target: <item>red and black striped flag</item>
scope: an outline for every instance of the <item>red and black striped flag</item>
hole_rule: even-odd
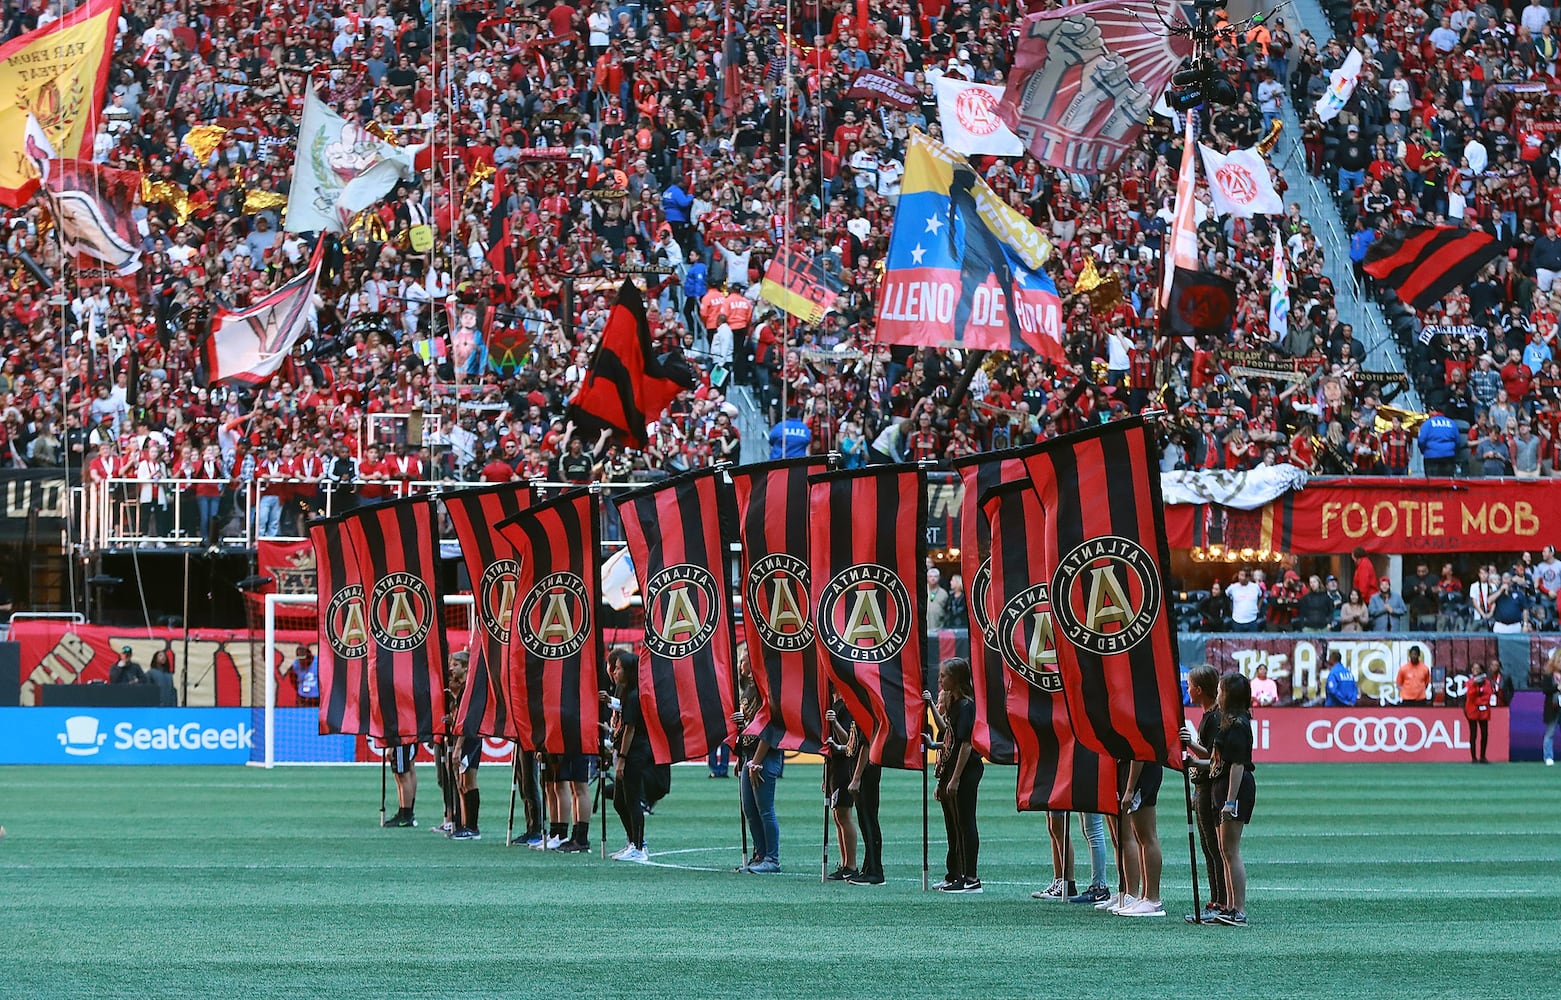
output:
[[[1045,511],[1046,563],[1055,627],[1060,634],[1058,658],[1075,735],[1083,745],[1115,759],[1157,762],[1181,769],[1179,731],[1183,718],[1176,645],[1166,605],[1164,570],[1168,563],[1156,449],[1149,427],[1138,416],[1054,439],[1031,449],[1025,456],[1026,471]]]
[[[616,500],[643,603],[645,622],[639,688],[646,729],[657,764],[705,757],[711,749],[737,735],[733,724],[736,639],[731,606],[731,572],[726,542],[721,531],[723,497],[717,469],[703,469],[632,492]]]
[[[815,624],[827,656],[826,667],[837,692],[859,724],[872,726],[869,760],[883,766],[919,770],[926,765],[921,738],[927,714],[920,694],[924,687],[926,520],[925,476],[917,466],[895,464],[810,476],[810,595]]]
[[[744,630],[752,675],[760,695],[760,708],[745,730],[775,748],[819,753],[824,741],[824,696],[815,631],[809,608],[808,523],[809,475],[827,470],[825,459],[803,458],[742,467],[732,471],[742,549],[741,569]]]
[[[408,744],[446,733],[445,673],[447,650],[433,500],[422,496],[365,507],[343,517],[345,528],[354,549],[365,595],[365,614],[369,630],[368,681],[370,700],[369,735],[391,746]]]
[[[1019,811],[1053,810],[1116,813],[1116,762],[1080,745],[1074,737],[1058,664],[1057,642],[1048,584],[1040,570],[1045,561],[1044,510],[1026,479],[985,490],[978,516],[989,525],[991,552],[991,583],[984,598],[992,625],[992,641],[1006,682],[1006,714],[1016,744],[1019,769],[1016,798]]]
[[[1367,249],[1363,270],[1394,290],[1401,300],[1417,310],[1425,310],[1459,287],[1473,280],[1486,265],[1500,256],[1505,248],[1493,235],[1476,228],[1414,224],[1382,236]]]
[[[980,499],[991,488],[1005,482],[1027,482],[1022,460],[1007,453],[988,453],[954,462],[962,481],[960,537],[957,541],[966,588],[970,662],[972,670],[976,716],[971,743],[976,751],[992,763],[1013,764],[1017,761],[1013,736],[1005,711],[1006,681],[1002,660],[992,645],[991,623],[986,614],[986,595],[991,583],[990,539],[987,520],[982,514]]]
[[[521,748],[560,754],[594,754],[599,750],[600,700],[605,663],[600,616],[600,556],[598,498],[590,489],[579,489],[529,507],[498,525],[498,530],[514,548],[517,570],[506,677],[510,723]]]
[[[369,698],[367,658],[370,643],[364,592],[356,556],[339,518],[311,520],[309,530],[317,571],[318,603],[319,732],[323,734],[360,734],[369,732]]]
[[[514,738],[516,734],[508,715],[503,680],[519,569],[511,542],[497,529],[498,523],[519,513],[532,503],[531,487],[523,482],[447,493],[442,498],[462,552],[473,595],[473,625],[470,637],[468,679],[455,718],[455,731],[462,736],[490,736]]]
[[[607,319],[597,351],[579,389],[570,401],[570,413],[581,426],[600,428],[605,425],[618,430],[626,446],[641,448],[646,444],[648,423],[657,419],[681,390],[694,388],[695,378],[679,352],[659,357],[654,354],[643,296],[631,279],[626,279]]]

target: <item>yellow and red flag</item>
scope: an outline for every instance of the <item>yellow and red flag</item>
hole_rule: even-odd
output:
[[[40,177],[23,144],[29,112],[36,118],[59,157],[90,157],[99,121],[121,6],[120,0],[88,0],[83,5],[45,26],[0,46],[0,205],[20,208],[37,189]]]

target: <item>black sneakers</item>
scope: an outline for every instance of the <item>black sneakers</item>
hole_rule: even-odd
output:
[[[570,840],[561,845],[557,850],[561,853],[581,853],[590,851],[590,846],[588,842],[583,842],[574,840]]]
[[[410,828],[418,826],[412,813],[404,809],[398,809],[394,815],[389,817],[382,823],[385,828]]]
[[[875,874],[871,874],[863,872],[859,872],[846,879],[847,884],[860,886],[867,885],[884,885],[885,879],[881,873]]]
[[[450,834],[450,839],[462,841],[475,841],[481,839],[481,834],[476,828],[457,828]]]
[[[858,874],[857,870],[842,865],[837,867],[838,868],[824,877],[828,881],[846,881]]]

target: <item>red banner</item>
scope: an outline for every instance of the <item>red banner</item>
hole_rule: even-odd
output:
[[[1167,531],[1173,548],[1233,543],[1226,536],[1234,524],[1237,545],[1303,555],[1325,555],[1349,552],[1359,546],[1372,553],[1507,552],[1536,548],[1561,534],[1561,481],[1500,479],[1416,479],[1411,491],[1399,480],[1386,477],[1351,477],[1313,481],[1303,490],[1291,492],[1255,511],[1239,511],[1181,504],[1166,508]]]
[[[1253,719],[1253,751],[1259,780],[1265,763],[1367,763],[1468,763],[1470,726],[1459,709],[1357,708],[1287,708],[1256,712]],[[1489,723],[1489,760],[1503,762],[1509,759],[1509,711],[1505,708],[1493,709]],[[1195,721],[1201,714],[1194,708],[1188,718]]]

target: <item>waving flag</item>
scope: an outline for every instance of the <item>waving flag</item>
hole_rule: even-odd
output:
[[[1164,30],[1165,22],[1185,23],[1172,4],[1151,0],[1097,0],[1028,15],[1024,20],[1001,107],[1002,116],[1039,162],[1067,171],[1094,174],[1109,172],[1134,144],[1155,103],[1193,47],[1189,36]]]
[[[594,754],[600,749],[600,687],[606,671],[600,612],[600,561],[598,496],[588,489],[576,489],[551,500],[531,506],[497,525],[517,554],[518,575],[510,634],[507,696],[517,741],[522,748],[560,754]]]
[[[654,355],[643,297],[632,279],[626,279],[620,289],[617,301],[609,315],[597,351],[580,387],[568,405],[576,422],[591,427],[609,426],[617,430],[627,446],[639,448],[645,445],[649,423],[659,418],[680,391],[694,388],[695,378],[680,354],[659,357]]]
[[[949,147],[962,154],[1016,156],[1022,155],[1025,150],[1024,144],[1008,127],[999,115],[999,106],[1003,91],[1002,87],[960,81],[946,77],[939,77],[933,82],[944,140]]]
[[[925,683],[925,637],[926,491],[924,474],[914,465],[874,466],[810,476],[810,593],[814,622],[826,653],[829,675],[852,717],[866,729],[870,722],[869,760],[882,766],[918,770],[926,765],[921,738],[927,714],[920,695]]]
[[[840,278],[821,266],[809,255],[782,248],[772,259],[765,271],[761,286],[761,297],[804,322],[812,324],[819,323],[833,306],[843,286]]]
[[[1005,716],[1016,745],[1019,770],[1016,793],[1019,811],[1051,810],[1116,813],[1116,762],[1081,746],[1074,737],[1058,664],[1057,635],[1049,588],[1039,571],[1045,562],[1044,509],[1026,479],[987,489],[980,503],[980,519],[987,522],[991,546],[991,581],[984,597],[1005,684]]]
[[[315,314],[314,298],[325,242],[322,238],[316,245],[310,264],[305,270],[246,309],[235,312],[219,310],[212,321],[212,329],[205,346],[207,377],[211,384],[227,381],[245,385],[258,385],[277,371],[287,359],[294,346],[312,327]]]
[[[131,274],[140,268],[141,238],[133,213],[142,178],[139,172],[105,167],[87,160],[69,159],[49,159],[37,161],[43,180],[43,189],[67,252],[99,262],[119,274]]]
[[[312,521],[309,528],[317,572],[318,602],[319,730],[321,734],[368,734],[370,727],[367,658],[370,644],[364,588],[354,549],[339,517]]]
[[[473,595],[474,626],[469,641],[469,676],[455,718],[456,731],[464,736],[492,736],[514,738],[515,732],[506,699],[505,679],[513,613],[520,569],[513,546],[497,525],[528,507],[532,501],[531,487],[524,483],[510,483],[446,493],[442,499],[462,552]]]
[[[819,660],[816,631],[809,609],[809,474],[826,471],[826,460],[805,458],[740,467],[732,472],[742,547],[743,623],[752,675],[760,694],[760,708],[748,725],[747,733],[761,737],[773,748],[818,752],[823,744],[824,679]]]
[[[1164,309],[1170,305],[1172,298],[1172,287],[1176,270],[1195,271],[1198,266],[1196,222],[1196,168],[1194,115],[1189,113],[1185,118],[1184,139],[1173,211],[1173,220],[1168,239],[1169,249],[1162,267],[1160,306]]]
[[[1062,307],[1054,284],[1042,268],[1053,246],[1027,219],[1003,202],[960,154],[918,132],[912,132],[879,301],[876,335],[883,342],[908,345],[1035,352],[1054,359],[1062,358]]]
[[[732,611],[729,554],[720,528],[723,499],[716,469],[703,469],[629,493],[616,500],[644,607],[645,621],[639,688],[647,734],[657,764],[705,757],[712,748],[737,735],[733,721],[736,641]]]
[[[1169,565],[1156,452],[1151,432],[1139,416],[1051,440],[1026,452],[1024,464],[1044,510],[1042,579],[1048,583],[1059,671],[1075,734],[1086,747],[1115,759],[1158,762],[1181,769],[1179,734],[1183,718],[1176,643],[1167,606],[1165,572]]]
[[[387,196],[397,182],[411,177],[419,148],[407,148],[388,143],[330,110],[310,86],[306,89],[284,227],[289,232],[344,232],[353,215]]]
[[[1345,108],[1352,96],[1358,82],[1363,63],[1361,50],[1352,46],[1344,61],[1340,67],[1330,72],[1328,89],[1316,100],[1315,109],[1318,118],[1325,123],[1331,121]]]
[[[367,654],[370,715],[369,735],[391,746],[418,742],[446,732],[445,669],[448,650],[439,575],[439,557],[433,500],[413,498],[364,507],[344,517],[343,522],[357,560],[368,630]]]
[[[1270,287],[1268,322],[1271,337],[1277,341],[1282,341],[1288,336],[1288,324],[1291,307],[1288,272],[1286,254],[1280,234],[1276,228]]]
[[[1367,251],[1363,270],[1394,290],[1401,300],[1418,310],[1425,310],[1462,285],[1474,279],[1485,266],[1502,254],[1504,246],[1484,230],[1450,226],[1414,224],[1385,235],[1374,242]]]
[[[89,0],[45,26],[0,45],[0,145],[10,146],[27,134],[29,113],[36,118],[52,149],[64,157],[89,157],[97,134],[120,12],[120,0]],[[26,155],[0,156],[0,205],[15,208],[22,207],[37,189],[38,179],[34,165]]]
[[[1263,155],[1255,148],[1237,149],[1224,154],[1200,143],[1198,146],[1207,176],[1214,214],[1249,218],[1259,214],[1278,215],[1284,212],[1283,200],[1274,187]]]
[[[993,643],[992,622],[987,612],[986,595],[992,580],[990,533],[987,519],[983,516],[979,500],[986,491],[1004,482],[1028,483],[1023,463],[1018,457],[999,452],[980,454],[954,463],[963,483],[959,545],[963,575],[966,585],[970,660],[972,671],[976,717],[971,742],[976,751],[993,763],[1012,764],[1017,761],[1014,739],[1005,710],[1007,685],[1003,662]]]

